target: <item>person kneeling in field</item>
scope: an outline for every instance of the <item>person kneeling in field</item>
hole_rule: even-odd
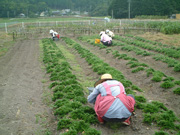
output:
[[[59,41],[60,36],[55,30],[54,32],[51,28],[50,32],[50,36],[51,35],[53,40],[58,39]]]
[[[104,33],[106,32],[101,31],[99,35],[100,35],[101,39],[101,42],[106,46],[110,46],[112,43],[112,38],[110,37],[106,34]]]
[[[130,118],[134,110],[135,100],[134,96],[129,94],[130,95],[126,95],[125,89],[121,82],[118,81],[113,79],[112,78],[111,74],[104,74],[100,77],[102,78],[96,82],[95,81],[94,89],[87,98],[89,103],[95,103],[95,104],[94,108],[99,121],[102,125],[104,122],[104,121],[113,122],[121,122],[126,125],[130,125]]]

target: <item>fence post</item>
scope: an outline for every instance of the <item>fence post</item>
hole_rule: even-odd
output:
[[[120,21],[120,28],[122,24],[121,21],[120,19]]]
[[[22,22],[22,28],[24,28],[24,22]]]
[[[7,34],[7,24],[5,22],[5,30]]]
[[[13,31],[13,42],[15,39],[15,33]]]

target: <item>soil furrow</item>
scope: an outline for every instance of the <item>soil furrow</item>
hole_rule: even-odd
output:
[[[23,135],[38,134],[36,133],[42,134],[46,129],[42,128],[40,122],[42,117],[47,119],[52,116],[50,108],[45,106],[42,102],[43,86],[41,82],[43,74],[40,67],[39,54],[39,44],[37,40],[25,40],[23,41],[18,41],[10,51],[3,57],[0,60],[3,64],[0,67],[1,68],[0,73],[2,77],[0,79],[0,110],[0,135]]]

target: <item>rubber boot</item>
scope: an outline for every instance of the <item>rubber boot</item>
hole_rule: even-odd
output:
[[[104,124],[104,121],[101,117],[97,116],[98,118],[98,122],[99,120],[100,124]]]
[[[127,119],[123,122],[121,122],[125,125],[129,126],[130,124],[130,118],[132,117],[130,117]]]

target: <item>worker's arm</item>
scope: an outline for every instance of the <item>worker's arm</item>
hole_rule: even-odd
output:
[[[96,98],[99,94],[100,93],[98,89],[96,88],[98,87],[94,88],[93,92],[89,95],[87,99],[89,103],[95,103],[96,99]]]
[[[101,41],[104,41],[104,36],[102,34],[101,39]]]

